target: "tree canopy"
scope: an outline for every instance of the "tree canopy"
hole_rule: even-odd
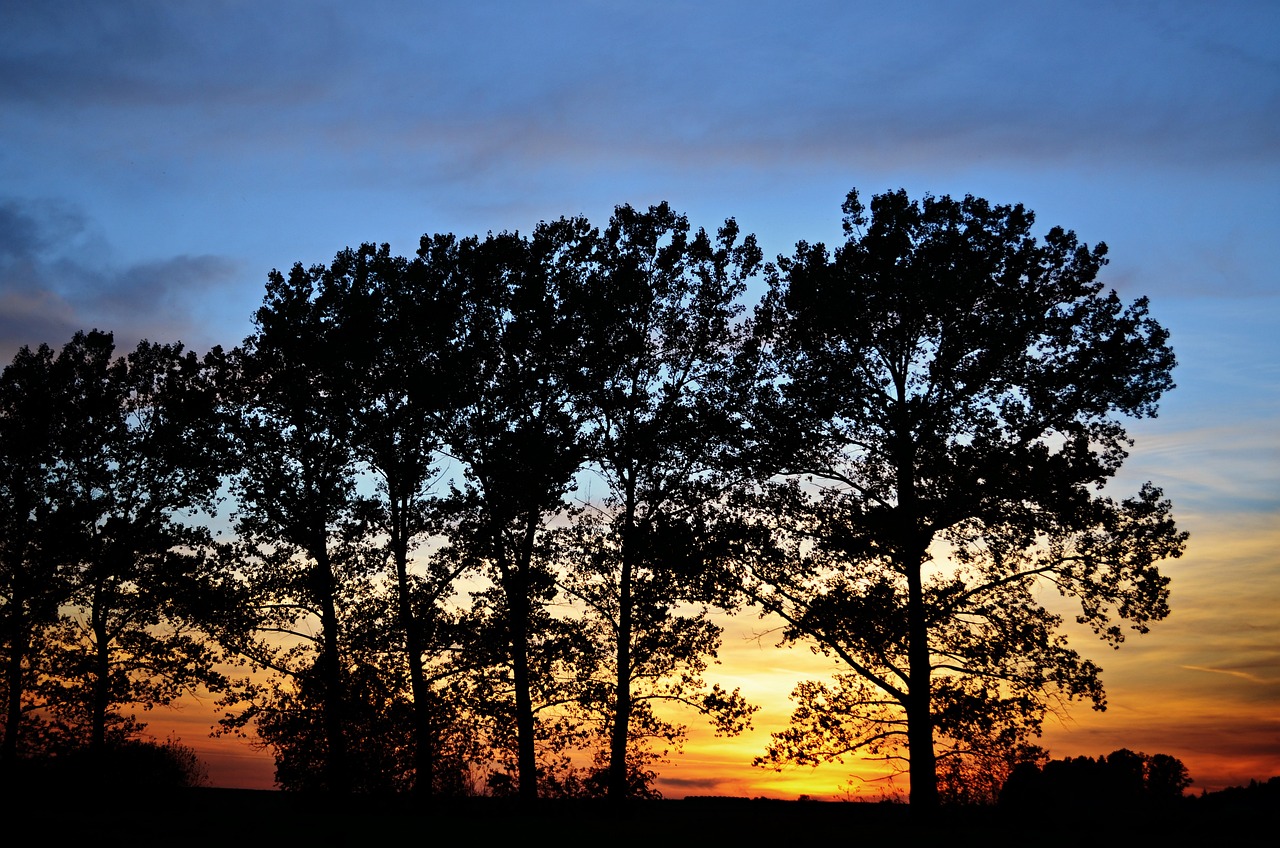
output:
[[[126,708],[166,703],[200,682],[227,690],[227,728],[255,727],[284,787],[336,791],[494,792],[650,796],[661,745],[679,745],[686,729],[665,706],[693,707],[724,734],[742,731],[755,708],[705,678],[721,642],[709,612],[753,605],[784,620],[783,640],[827,653],[838,669],[829,680],[801,682],[791,723],[756,762],[772,767],[864,754],[908,761],[913,802],[927,807],[984,771],[983,795],[1018,760],[1043,758],[1034,745],[1048,710],[1067,700],[1106,707],[1099,666],[1076,651],[1089,630],[1113,648],[1168,614],[1168,580],[1158,568],[1186,543],[1159,488],[1112,491],[1130,446],[1125,421],[1155,415],[1176,361],[1144,298],[1126,302],[1099,281],[1107,252],[1058,227],[1037,238],[1033,214],[1020,206],[891,192],[864,203],[855,190],[846,197],[843,245],[800,244],[763,268],[767,291],[752,314],[743,300],[763,255],[731,218],[712,235],[662,203],[642,210],[620,205],[602,230],[579,217],[540,223],[529,233],[424,236],[413,258],[372,243],[340,251],[330,263],[271,272],[252,335],[235,351],[198,358],[180,345],[149,344],[116,359],[109,333],[79,334],[60,351],[23,349],[0,379],[0,620],[7,760],[43,719],[75,726],[90,748],[137,730]],[[234,498],[235,540],[217,545],[206,525],[222,491]],[[274,675],[231,684],[213,669],[220,655],[237,655]]]
[[[570,568],[569,590],[585,603],[612,672],[608,694],[597,700],[610,725],[609,796],[623,798],[634,783],[628,749],[648,737],[674,743],[684,727],[659,720],[652,711],[653,703],[683,703],[709,715],[725,732],[741,731],[752,712],[740,695],[705,686],[701,673],[719,645],[719,630],[707,618],[704,605],[717,600],[727,607],[728,592],[716,573],[717,560],[725,559],[713,509],[730,487],[745,478],[742,456],[750,381],[739,372],[745,338],[738,318],[747,279],[756,273],[761,255],[753,236],[740,239],[736,222],[727,220],[714,239],[704,229],[691,232],[688,220],[663,203],[644,211],[619,206],[598,241],[585,281],[584,300],[589,304],[585,343],[584,407],[588,466],[605,482],[606,495],[590,500],[578,540],[581,551]],[[692,615],[676,611],[681,604],[692,605]]]
[[[788,482],[770,487],[770,507],[781,516],[778,557],[753,564],[751,590],[758,603],[787,620],[786,641],[810,641],[843,665],[833,684],[809,682],[796,689],[797,711],[761,762],[812,762],[861,750],[909,757],[912,801],[929,807],[937,802],[935,743],[954,756],[994,745],[1014,749],[1038,734],[1046,707],[1058,699],[1082,698],[1105,708],[1099,668],[1069,645],[1060,611],[1040,594],[1046,588],[1078,602],[1078,619],[1113,647],[1123,641],[1125,623],[1140,633],[1167,614],[1168,583],[1156,563],[1181,553],[1186,536],[1174,527],[1169,504],[1151,484],[1119,501],[1102,491],[1126,457],[1125,417],[1154,416],[1175,362],[1165,330],[1149,316],[1145,298],[1127,304],[1096,279],[1106,257],[1106,245],[1089,247],[1059,227],[1036,239],[1032,212],[971,197],[910,199],[903,190],[873,197],[869,215],[855,190],[844,203],[846,242],[834,251],[802,242],[768,271],[769,290],[755,316],[758,338],[773,364],[760,408],[761,423],[774,437],[771,464]]]
[[[222,442],[215,412],[217,353],[202,360],[179,344],[140,343],[132,353],[117,357],[111,333],[77,333],[54,358],[49,347],[22,350],[4,373],[5,485],[4,605],[7,704],[6,755],[15,755],[24,723],[44,732],[46,747],[86,745],[95,753],[137,731],[137,719],[126,710],[167,704],[201,684],[219,687],[224,680],[213,668],[220,654],[209,627],[225,601],[208,527],[201,521],[212,513],[223,469]]]

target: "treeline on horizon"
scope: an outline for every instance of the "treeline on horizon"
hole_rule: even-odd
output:
[[[1035,743],[1048,708],[1076,699],[1105,709],[1100,669],[1069,646],[1060,618],[1036,600],[1041,583],[1080,603],[1078,621],[1111,646],[1167,615],[1168,581],[1157,568],[1186,542],[1156,486],[1118,501],[1099,491],[1125,459],[1124,418],[1154,415],[1175,360],[1144,298],[1125,305],[1096,279],[1107,254],[1057,227],[1036,239],[1031,212],[970,197],[911,199],[902,191],[844,203],[846,242],[834,250],[804,242],[771,264],[731,219],[711,235],[662,204],[642,211],[621,205],[603,229],[577,217],[539,224],[529,235],[425,236],[412,259],[370,243],[338,253],[331,264],[272,272],[249,339],[199,356],[178,344],[143,342],[121,357],[109,332],[80,332],[60,349],[23,347],[0,378],[0,648],[4,762],[117,751],[144,728],[137,713],[203,688],[221,696],[223,733],[253,733],[275,755],[277,783],[285,789],[463,795],[654,797],[657,768],[678,748],[691,719],[732,735],[749,726],[755,706],[707,678],[722,637],[711,611],[777,615],[781,642],[812,646],[833,659],[832,679],[798,684],[793,719],[755,763],[772,769],[865,755],[908,764],[912,804],[992,800],[1018,764],[1045,762]],[[750,310],[744,301],[748,280],[762,276],[767,292]]]

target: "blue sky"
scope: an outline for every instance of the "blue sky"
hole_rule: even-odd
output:
[[[666,201],[707,229],[731,215],[772,254],[789,253],[796,240],[838,242],[841,201],[847,191],[971,194],[1036,210],[1041,231],[1059,224],[1112,249],[1105,280],[1127,297],[1150,296],[1153,315],[1168,326],[1181,364],[1159,419],[1134,425],[1138,443],[1120,481],[1131,489],[1147,478],[1163,485],[1193,537],[1187,556],[1174,565],[1174,616],[1145,639],[1102,659],[1114,706],[1135,682],[1135,704],[1165,691],[1194,706],[1183,722],[1243,716],[1193,745],[1171,730],[1146,745],[1182,756],[1196,776],[1224,766],[1215,751],[1246,745],[1261,778],[1280,771],[1280,481],[1280,341],[1280,5],[1273,2],[790,2],[253,2],[0,2],[0,355],[7,360],[21,344],[62,343],[80,328],[114,329],[122,347],[141,337],[230,346],[245,337],[269,269],[327,261],[344,246],[377,240],[410,255],[424,232],[527,231],[540,220],[581,213],[602,224],[615,204]],[[1121,708],[1077,722],[1050,740],[1055,755],[1104,753],[1107,728],[1153,727],[1152,717],[1126,712]]]

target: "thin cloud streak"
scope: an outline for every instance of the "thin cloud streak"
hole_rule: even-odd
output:
[[[877,15],[826,3],[726,17],[714,8],[682,10],[682,27],[669,27],[670,8],[623,12],[577,3],[421,13],[407,5],[384,6],[378,15],[331,7],[296,25],[297,8],[232,4],[214,10],[174,12],[167,4],[138,3],[73,22],[70,14],[29,13],[2,43],[5,102],[71,128],[85,119],[139,151],[177,149],[229,157],[417,150],[460,167],[482,160],[514,166],[602,156],[617,161],[776,163],[779,157],[829,164],[888,161],[903,167],[940,158],[980,160],[992,154],[1029,162],[1098,161],[1099,156],[1130,162],[1271,162],[1280,143],[1280,77],[1253,29],[1212,27],[1205,37],[1191,35],[1206,23],[1173,9],[1068,11],[1013,13],[1004,5],[979,5],[962,18],[943,15],[935,4],[917,4],[919,17]],[[1267,24],[1262,10],[1241,18]],[[173,123],[174,112],[196,120]]]
[[[1267,685],[1273,685],[1280,684],[1280,678],[1269,679],[1265,679],[1251,673],[1229,669],[1214,668],[1190,665],[1184,665],[1180,668],[1195,671],[1233,676],[1255,683]]]

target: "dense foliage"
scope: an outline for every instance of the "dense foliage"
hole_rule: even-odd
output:
[[[662,204],[643,211],[620,206],[603,230],[578,217],[539,224],[529,235],[424,236],[414,258],[369,244],[337,253],[332,263],[271,272],[252,335],[237,349],[199,359],[179,346],[144,344],[116,360],[108,333],[79,334],[62,351],[22,349],[0,380],[0,613],[6,759],[58,744],[101,748],[141,730],[135,713],[202,685],[223,694],[226,732],[251,732],[275,754],[280,786],[331,791],[650,796],[659,763],[680,745],[689,714],[730,735],[748,727],[754,707],[706,678],[721,637],[708,612],[753,603],[787,622],[786,640],[813,643],[847,671],[797,688],[798,712],[761,762],[806,764],[860,750],[909,758],[914,800],[928,804],[989,764],[1025,756],[1053,697],[1104,703],[1097,667],[1076,653],[1033,591],[1044,578],[1080,604],[1080,619],[1112,645],[1166,614],[1167,583],[1156,562],[1180,553],[1183,541],[1157,488],[1117,502],[1098,491],[1125,459],[1124,416],[1153,415],[1175,361],[1144,300],[1125,305],[1096,280],[1106,253],[1057,228],[1037,242],[1025,209],[895,194],[846,203],[848,242],[833,254],[808,243],[764,270],[770,288],[752,317],[742,300],[764,257],[731,219],[711,235]],[[230,514],[234,538],[216,542],[209,528]],[[242,680],[225,677],[229,660],[250,664]]]
[[[777,516],[777,556],[751,562],[748,589],[759,604],[786,620],[785,640],[813,644],[845,668],[831,680],[801,683],[791,727],[778,735],[761,763],[817,762],[860,751],[909,759],[912,803],[938,803],[936,745],[945,757],[979,757],[1027,748],[1038,734],[1048,706],[1079,698],[1106,707],[1098,667],[1069,645],[1061,613],[1046,605],[1042,589],[1077,603],[1077,619],[1113,647],[1123,641],[1125,623],[1140,633],[1167,614],[1168,587],[1156,563],[1181,554],[1186,536],[1175,528],[1168,503],[1151,484],[1121,501],[1100,491],[1119,469],[1129,444],[1121,419],[1154,415],[1175,363],[1164,329],[1149,316],[1145,298],[1126,305],[1096,279],[1105,261],[1105,244],[1090,248],[1059,227],[1036,239],[1031,212],[970,197],[909,199],[904,191],[876,196],[868,211],[854,191],[845,203],[847,242],[835,251],[804,243],[769,271],[769,290],[757,311],[757,334],[772,376],[759,406],[783,480],[764,487],[763,499]]]

